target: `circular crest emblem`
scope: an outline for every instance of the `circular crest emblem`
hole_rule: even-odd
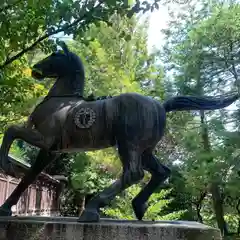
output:
[[[90,128],[92,126],[96,119],[96,114],[92,109],[88,108],[80,108],[76,113],[75,118],[74,116],[74,121],[77,127],[82,128]]]

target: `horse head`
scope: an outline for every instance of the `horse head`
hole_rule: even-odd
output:
[[[70,51],[65,43],[61,41],[60,45],[62,49],[52,53],[52,54],[38,62],[32,67],[32,77],[40,81],[46,78],[52,78],[61,79],[62,82],[71,82],[72,87],[75,87],[77,91],[82,92],[84,84],[85,78],[84,66],[80,58],[74,53]]]
[[[34,65],[32,69],[32,76],[37,79],[41,80],[44,78],[54,78],[61,77],[73,74],[74,73],[79,71],[84,73],[84,70],[82,62],[78,56],[74,53],[70,51],[69,50],[67,46],[64,42],[61,42],[61,44],[62,50],[60,50],[56,52],[54,52],[49,56],[43,59]]]

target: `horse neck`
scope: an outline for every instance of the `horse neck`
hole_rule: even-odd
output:
[[[83,96],[84,84],[84,78],[78,73],[73,75],[61,77],[58,78],[50,90],[49,89],[48,97],[53,96],[58,96],[76,94],[76,93],[79,94],[81,96]]]

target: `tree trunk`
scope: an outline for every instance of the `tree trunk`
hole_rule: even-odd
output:
[[[203,201],[207,194],[207,191],[203,191],[205,192],[200,193],[200,197],[199,198],[194,204],[196,205],[197,213],[197,221],[201,223],[203,223],[203,219],[201,214],[202,204]]]
[[[240,218],[238,221],[238,225],[237,234],[240,235]]]
[[[203,219],[200,213],[201,209],[201,206],[197,206],[197,221],[201,223],[203,223]]]
[[[224,219],[223,201],[218,184],[214,182],[213,182],[210,187],[211,192],[212,196],[213,206],[215,214],[218,227],[223,235],[228,235],[228,231],[226,223]]]
[[[223,202],[222,197],[221,195],[218,181],[214,180],[215,177],[213,176],[212,182],[210,184],[210,189],[212,196],[213,207],[217,223],[218,227],[223,235],[227,235],[228,233],[227,227],[224,218]],[[212,162],[213,160],[210,153],[211,153],[211,148],[209,140],[208,130],[206,125],[205,124],[205,116],[204,111],[200,111],[201,120],[202,128],[202,134],[203,146],[206,153],[209,153],[210,158],[206,160],[209,162]]]
[[[79,209],[79,216],[81,216],[85,208],[85,196],[82,196],[80,200]]]
[[[202,204],[203,201],[207,194],[207,191],[205,191],[201,193],[200,196],[200,197],[196,204],[197,214],[197,221],[201,223],[203,223],[203,219],[200,212],[201,212]]]
[[[237,232],[239,236],[240,234],[240,198],[237,203],[236,209],[238,213],[238,227]]]

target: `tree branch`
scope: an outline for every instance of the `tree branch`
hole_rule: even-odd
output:
[[[198,200],[191,202],[196,206],[197,212],[198,221],[202,223],[203,221],[203,219],[200,212],[201,212],[202,204],[203,201],[207,194],[207,192],[205,189],[204,191],[200,193],[200,195],[199,199],[196,199]]]
[[[10,64],[14,61],[21,57],[27,52],[31,50],[35,47],[41,42],[46,39],[58,33],[63,32],[75,26],[80,22],[86,17],[90,14],[92,15],[95,9],[99,7],[105,1],[101,0],[95,7],[93,6],[89,11],[84,13],[81,17],[75,20],[75,21],[68,25],[65,25],[65,26],[54,31],[46,34],[39,38],[33,43],[29,46],[21,50],[20,52],[8,59],[6,59],[4,63],[0,65],[0,70],[4,69],[6,66]],[[138,12],[142,9],[139,7],[139,3],[136,3],[129,11],[127,15],[129,17],[130,17],[135,13],[133,12]],[[17,4],[23,0],[18,0],[13,4],[6,6],[3,9],[5,10]],[[2,9],[0,10],[1,12],[2,10]]]
[[[46,34],[39,38],[32,44],[29,46],[25,48],[17,54],[12,57],[8,59],[1,65],[0,66],[0,70],[4,69],[5,67],[22,56],[27,52],[30,50],[31,50],[41,42],[49,37],[58,33],[63,32],[75,26],[80,22],[86,17],[94,12],[94,10],[102,4],[102,1],[100,1],[97,6],[91,8],[88,12],[84,13],[81,17],[77,19],[73,22],[72,23],[54,31]]]

